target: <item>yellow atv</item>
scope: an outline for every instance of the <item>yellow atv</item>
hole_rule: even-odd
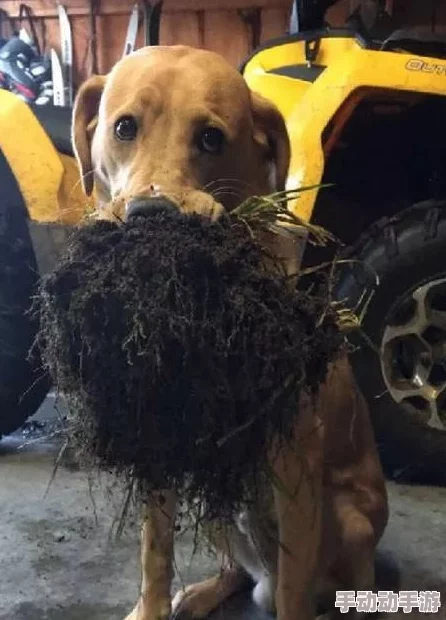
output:
[[[0,436],[17,428],[36,411],[49,389],[48,379],[35,356],[29,360],[27,356],[35,337],[36,327],[29,310],[38,277],[52,265],[64,243],[70,226],[79,221],[86,209],[86,200],[80,187],[78,170],[72,152],[70,136],[71,109],[50,106],[29,106],[14,94],[0,89]],[[49,226],[41,226],[40,222],[51,222]]]
[[[324,23],[325,10],[337,0],[296,0],[290,34],[261,46],[241,67],[249,86],[275,102],[285,116],[292,143],[292,159],[288,186],[292,188],[331,183],[331,188],[304,192],[292,207],[300,216],[331,229],[345,244],[343,269],[339,274],[336,296],[364,314],[363,329],[374,348],[362,342],[351,358],[360,384],[369,403],[385,463],[394,471],[409,467],[446,478],[446,154],[446,40],[397,30],[378,0],[366,0],[345,28],[335,29]],[[86,207],[69,141],[69,109],[29,107],[11,94],[0,90],[0,183],[3,191],[0,206],[0,435],[17,427],[37,408],[49,387],[37,361],[27,362],[27,352],[33,341],[36,327],[26,312],[38,277],[54,260],[65,239],[66,227],[79,220]],[[315,264],[330,257],[329,251],[306,247],[304,263]],[[360,308],[366,290],[375,290],[369,306]],[[39,222],[52,222],[51,226],[40,226]]]
[[[415,472],[430,471],[446,479],[446,37],[395,29],[380,0],[365,0],[344,29],[330,28],[324,21],[324,13],[333,0],[297,0],[294,6],[292,34],[263,44],[245,63],[242,70],[249,86],[275,102],[285,116],[292,143],[292,159],[288,187],[293,188],[332,183],[331,188],[304,192],[292,207],[302,218],[324,226],[340,238],[346,247],[342,257],[348,260],[339,271],[336,296],[364,315],[363,330],[370,347],[362,339],[351,357],[357,379],[371,407],[372,416],[385,463],[395,471]],[[317,251],[307,246],[303,263],[316,264],[329,257],[329,250]],[[368,306],[361,307],[367,290],[375,291]]]

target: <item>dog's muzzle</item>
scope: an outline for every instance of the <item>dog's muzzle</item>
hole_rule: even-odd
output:
[[[178,212],[178,208],[176,204],[167,198],[159,196],[161,197],[136,197],[132,199],[126,204],[125,213],[125,218],[127,221],[132,218],[139,216],[149,217],[161,212]]]

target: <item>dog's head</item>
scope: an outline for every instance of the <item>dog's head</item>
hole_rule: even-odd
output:
[[[217,218],[225,209],[229,211],[249,196],[267,194],[284,188],[289,165],[290,147],[284,119],[273,105],[249,89],[241,75],[221,57],[211,52],[181,46],[144,48],[120,61],[107,77],[93,76],[81,87],[75,103],[73,125],[73,143],[86,193],[90,195],[94,187],[105,217],[118,217],[122,219],[145,204],[156,204],[157,198],[186,213],[194,212]]]

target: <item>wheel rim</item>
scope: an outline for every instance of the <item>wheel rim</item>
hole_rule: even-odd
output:
[[[428,283],[419,287],[398,304],[392,314],[392,319],[384,330],[381,347],[381,365],[383,377],[388,391],[395,402],[433,428],[446,431],[446,277]]]

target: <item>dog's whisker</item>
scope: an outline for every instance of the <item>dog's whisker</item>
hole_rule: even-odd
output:
[[[205,191],[209,188],[219,183],[231,183],[241,185],[241,186],[253,189],[253,185],[244,180],[240,179],[227,177],[228,178],[222,177],[221,177],[211,181],[204,185],[203,189]]]
[[[234,183],[238,183],[236,182],[242,183],[240,180],[231,178],[220,177],[210,181],[203,186],[204,191],[205,190],[217,184],[222,183],[227,183],[229,182]]]
[[[95,170],[91,170],[79,176],[79,178],[76,182],[72,187],[71,189],[70,196],[71,197],[73,193],[79,186],[82,182],[83,181],[94,175]]]
[[[216,191],[212,193],[212,197],[217,201],[220,197],[225,196],[236,197],[237,199],[242,200],[243,196],[238,192],[233,190],[227,189],[223,189],[219,190],[216,190]]]
[[[236,192],[240,194],[240,197],[245,197],[246,193],[242,188],[226,183],[227,184],[222,184],[212,189],[208,192],[212,195],[220,191],[232,191]]]
[[[210,190],[213,191],[217,191],[220,189],[232,189],[236,191],[241,191],[241,188],[234,185],[230,183],[227,183],[223,184],[222,182],[222,184],[215,187]]]
[[[210,192],[213,197],[214,197],[220,193],[225,192],[232,192],[237,195],[240,199],[242,199],[246,196],[236,188],[229,186],[224,186],[214,189]]]
[[[91,170],[79,176],[77,180],[72,186],[69,193],[69,199],[71,199],[76,190],[77,190],[84,180],[94,175],[94,172],[95,171]],[[65,209],[64,212],[69,212],[69,211]],[[70,211],[76,211],[76,209],[74,209]]]

